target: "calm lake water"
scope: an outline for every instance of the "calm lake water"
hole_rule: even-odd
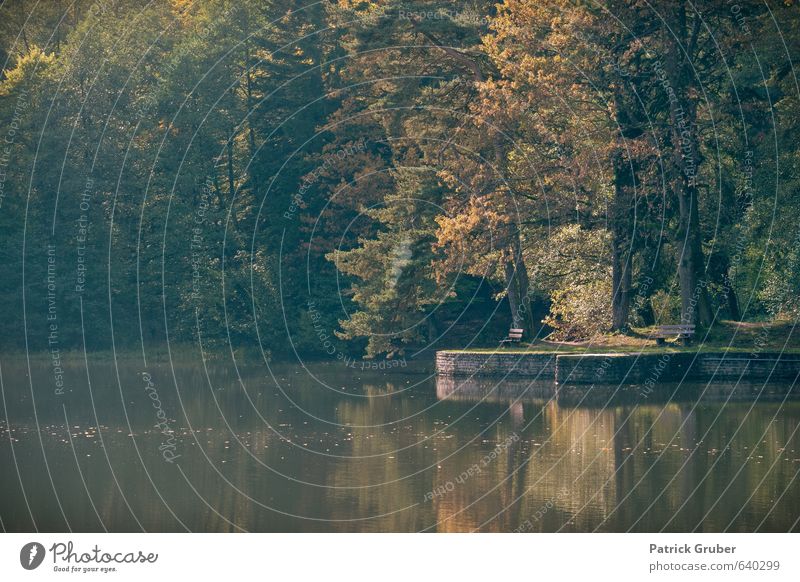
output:
[[[595,388],[588,397],[572,386],[555,391],[552,383],[471,381],[435,378],[404,369],[365,371],[340,364],[235,366],[229,363],[140,364],[134,359],[112,363],[66,364],[63,395],[56,394],[52,368],[47,360],[32,360],[30,376],[25,358],[3,358],[0,421],[0,519],[6,531],[499,531],[797,531],[800,514],[800,405],[786,385],[667,386],[645,398],[638,388]]]

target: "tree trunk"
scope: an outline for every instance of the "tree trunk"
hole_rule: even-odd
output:
[[[697,208],[697,191],[695,187],[687,184],[683,184],[682,192],[678,192],[680,214],[677,246],[681,301],[681,323],[690,324],[709,325],[711,321],[710,308],[708,302],[706,280],[698,275],[702,272],[703,258],[699,234],[699,220]],[[679,179],[676,181],[680,184],[683,180]]]
[[[696,105],[689,95],[689,89],[692,83],[692,72],[688,62],[692,57],[691,51],[686,55],[687,47],[693,47],[700,29],[697,15],[691,39],[686,40],[687,20],[685,3],[674,4],[668,12],[666,26],[663,32],[666,40],[664,73],[670,110],[671,132],[670,138],[673,151],[673,167],[670,178],[679,202],[679,225],[676,243],[681,302],[681,323],[705,326],[710,325],[712,318],[709,298],[706,285],[698,206],[699,200],[696,183],[698,162],[697,116]]]
[[[515,266],[513,258],[513,253],[504,253],[503,264],[508,302],[511,312],[512,328],[524,328],[524,321],[520,307],[521,301],[518,285],[518,271]]]
[[[632,269],[632,250],[630,229],[633,225],[631,218],[631,190],[635,184],[635,177],[632,162],[628,161],[621,151],[614,155],[614,198],[611,209],[612,253],[612,316],[611,331],[627,332],[630,308]]]
[[[247,116],[254,116],[253,85],[250,64],[251,59],[250,54],[249,40],[246,39],[244,43],[245,52],[244,57],[246,98]],[[255,135],[252,117],[248,117],[248,141],[250,158],[252,159],[256,156]]]
[[[234,139],[233,130],[232,128],[226,146],[227,162],[226,160],[227,170],[227,175],[229,191],[229,195],[233,196],[235,192],[235,176],[233,164],[233,143]]]
[[[726,282],[728,309],[731,320],[736,321],[741,321],[741,313],[737,295],[731,278],[729,274],[725,274]]]
[[[533,316],[530,299],[530,281],[526,265],[523,254],[519,231],[516,229],[512,239],[514,263],[517,276],[518,290],[520,301],[520,314],[523,321],[523,327],[527,336],[531,337],[535,336],[538,331],[538,327],[535,322]]]
[[[628,323],[630,307],[631,266],[628,252],[621,248],[620,241],[614,240],[612,272],[612,331],[624,332],[628,330]]]

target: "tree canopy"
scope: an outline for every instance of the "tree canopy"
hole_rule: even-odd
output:
[[[575,0],[431,1],[369,0],[308,3],[297,0],[63,0],[49,3],[8,2],[0,6],[0,132],[0,229],[3,257],[1,340],[4,347],[108,348],[166,342],[199,342],[207,348],[259,346],[270,355],[360,353],[397,357],[414,348],[494,343],[511,327],[523,327],[528,338],[576,339],[660,323],[690,323],[709,328],[721,320],[795,320],[800,314],[800,197],[798,191],[800,91],[793,63],[800,55],[800,12],[792,1]]]

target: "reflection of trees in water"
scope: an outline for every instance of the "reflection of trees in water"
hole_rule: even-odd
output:
[[[555,400],[543,403],[541,399],[528,395],[526,382],[504,383],[495,380],[458,378],[437,382],[437,397],[449,400],[494,403],[507,402],[509,424],[515,428],[521,415],[529,424],[519,445],[520,449],[506,475],[495,474],[497,481],[510,476],[503,488],[505,505],[524,494],[523,498],[482,529],[508,531],[521,526],[524,531],[551,531],[561,528],[579,531],[595,529],[623,530],[636,522],[634,529],[651,530],[664,526],[675,531],[693,529],[722,531],[742,508],[739,526],[743,532],[766,517],[766,529],[787,529],[796,517],[796,509],[782,518],[778,508],[769,513],[770,506],[783,494],[783,503],[790,505],[796,464],[780,457],[786,436],[793,434],[798,422],[796,402],[784,407],[779,422],[769,422],[780,406],[776,404],[753,407],[735,401],[752,399],[753,385],[687,386],[683,396],[703,394],[703,404],[684,402],[658,403],[658,397],[639,405],[613,405],[613,397],[607,407],[563,407]],[[483,492],[477,491],[454,497],[440,507],[455,516],[468,504],[457,505],[458,499],[479,497]],[[451,518],[455,525],[472,527],[486,516]],[[480,503],[464,511],[474,516],[482,514]],[[775,386],[768,399],[785,393],[785,387]],[[536,424],[537,414],[544,422]],[[670,395],[675,387],[666,387]]]
[[[409,477],[421,467],[436,466],[436,459],[443,444],[438,440],[427,439],[437,428],[428,415],[417,414],[424,404],[420,399],[385,397],[399,391],[402,387],[392,383],[364,385],[363,394],[366,398],[345,399],[337,408],[337,420],[341,425],[351,426],[347,453],[350,457],[333,462],[329,483],[335,487],[384,484],[379,486],[354,489],[331,489],[328,494],[333,518],[347,519],[384,515],[387,516],[364,523],[365,529],[403,531],[422,529],[431,518],[431,514],[422,502],[423,486],[429,479],[426,473]],[[400,421],[382,426],[369,426],[394,420]]]
[[[444,376],[436,376],[436,390],[437,398],[441,400],[447,399],[453,401],[481,401],[494,403],[498,402],[521,401],[546,401],[555,394],[555,384],[550,380],[541,380],[518,378],[507,378]]]
[[[181,530],[172,511],[192,529],[229,530],[378,530],[511,531],[528,521],[530,531],[626,529],[636,522],[635,530],[691,530],[709,512],[700,529],[720,531],[744,508],[733,529],[750,530],[766,517],[763,530],[787,530],[796,519],[798,438],[785,442],[798,427],[800,408],[797,402],[756,404],[732,401],[752,389],[713,388],[714,394],[699,402],[659,403],[654,397],[639,405],[622,401],[586,406],[564,405],[542,384],[453,381],[423,384],[410,390],[409,378],[326,373],[332,388],[347,387],[347,393],[337,393],[299,374],[281,376],[281,386],[298,406],[294,407],[268,377],[246,374],[243,387],[226,371],[212,369],[213,393],[205,386],[203,371],[179,366],[175,371],[194,434],[188,432],[187,418],[178,417],[182,476],[158,455],[158,435],[146,430],[154,420],[136,371],[122,368],[123,387],[144,465],[140,464],[126,425],[118,420],[119,395],[110,390],[96,396],[108,455],[123,492],[115,485],[97,437],[75,436],[78,459],[100,519],[121,529],[139,529],[130,511],[150,530]],[[99,529],[69,446],[53,421],[50,433],[41,435],[68,516],[75,529]],[[44,529],[64,529],[41,459],[23,466],[23,478],[40,511],[38,525]],[[42,459],[35,429],[18,423],[14,447],[20,458]],[[24,525],[24,503],[12,479],[2,488],[4,517]],[[165,410],[181,411],[169,381],[171,371],[153,367]],[[261,508],[245,496],[280,510],[327,520],[349,520],[390,513],[382,518],[346,522],[301,520]],[[93,384],[113,386],[116,375],[111,365],[93,368]],[[504,442],[509,443],[474,475],[458,478]],[[85,429],[92,411],[69,407],[70,418]],[[425,494],[453,482],[451,490],[426,501]],[[11,414],[20,417],[30,405],[11,404]],[[0,456],[10,455],[6,442],[0,434]],[[41,398],[40,418],[52,415]],[[713,401],[721,394],[733,397],[728,404]],[[241,446],[221,420],[224,414]],[[312,419],[310,413],[335,423],[330,425]],[[7,384],[8,393],[24,389]],[[254,412],[256,408],[268,422],[268,427]],[[329,485],[317,488],[297,481]]]

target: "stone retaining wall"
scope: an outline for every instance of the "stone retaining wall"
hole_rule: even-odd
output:
[[[436,355],[436,373],[442,375],[465,375],[469,376],[478,375],[505,376],[550,379],[555,378],[556,359],[554,354],[495,353],[471,352],[439,351]]]
[[[756,357],[752,357],[748,354],[704,354],[699,363],[699,374],[705,377],[714,378],[760,380],[770,379],[777,380],[794,380],[800,373],[800,354],[761,353]]]
[[[754,357],[745,353],[701,353],[671,352],[638,354],[540,354],[439,351],[436,355],[436,371],[438,375],[520,377],[555,380],[559,384],[635,384],[654,385],[665,382],[721,380],[725,379],[758,381],[775,380],[793,380],[800,375],[800,354],[761,353]]]
[[[694,369],[695,353],[673,353],[665,352],[658,354],[611,354],[561,355],[557,358],[556,383],[561,384],[571,383],[576,384],[643,384],[680,381],[689,378],[686,373]]]

